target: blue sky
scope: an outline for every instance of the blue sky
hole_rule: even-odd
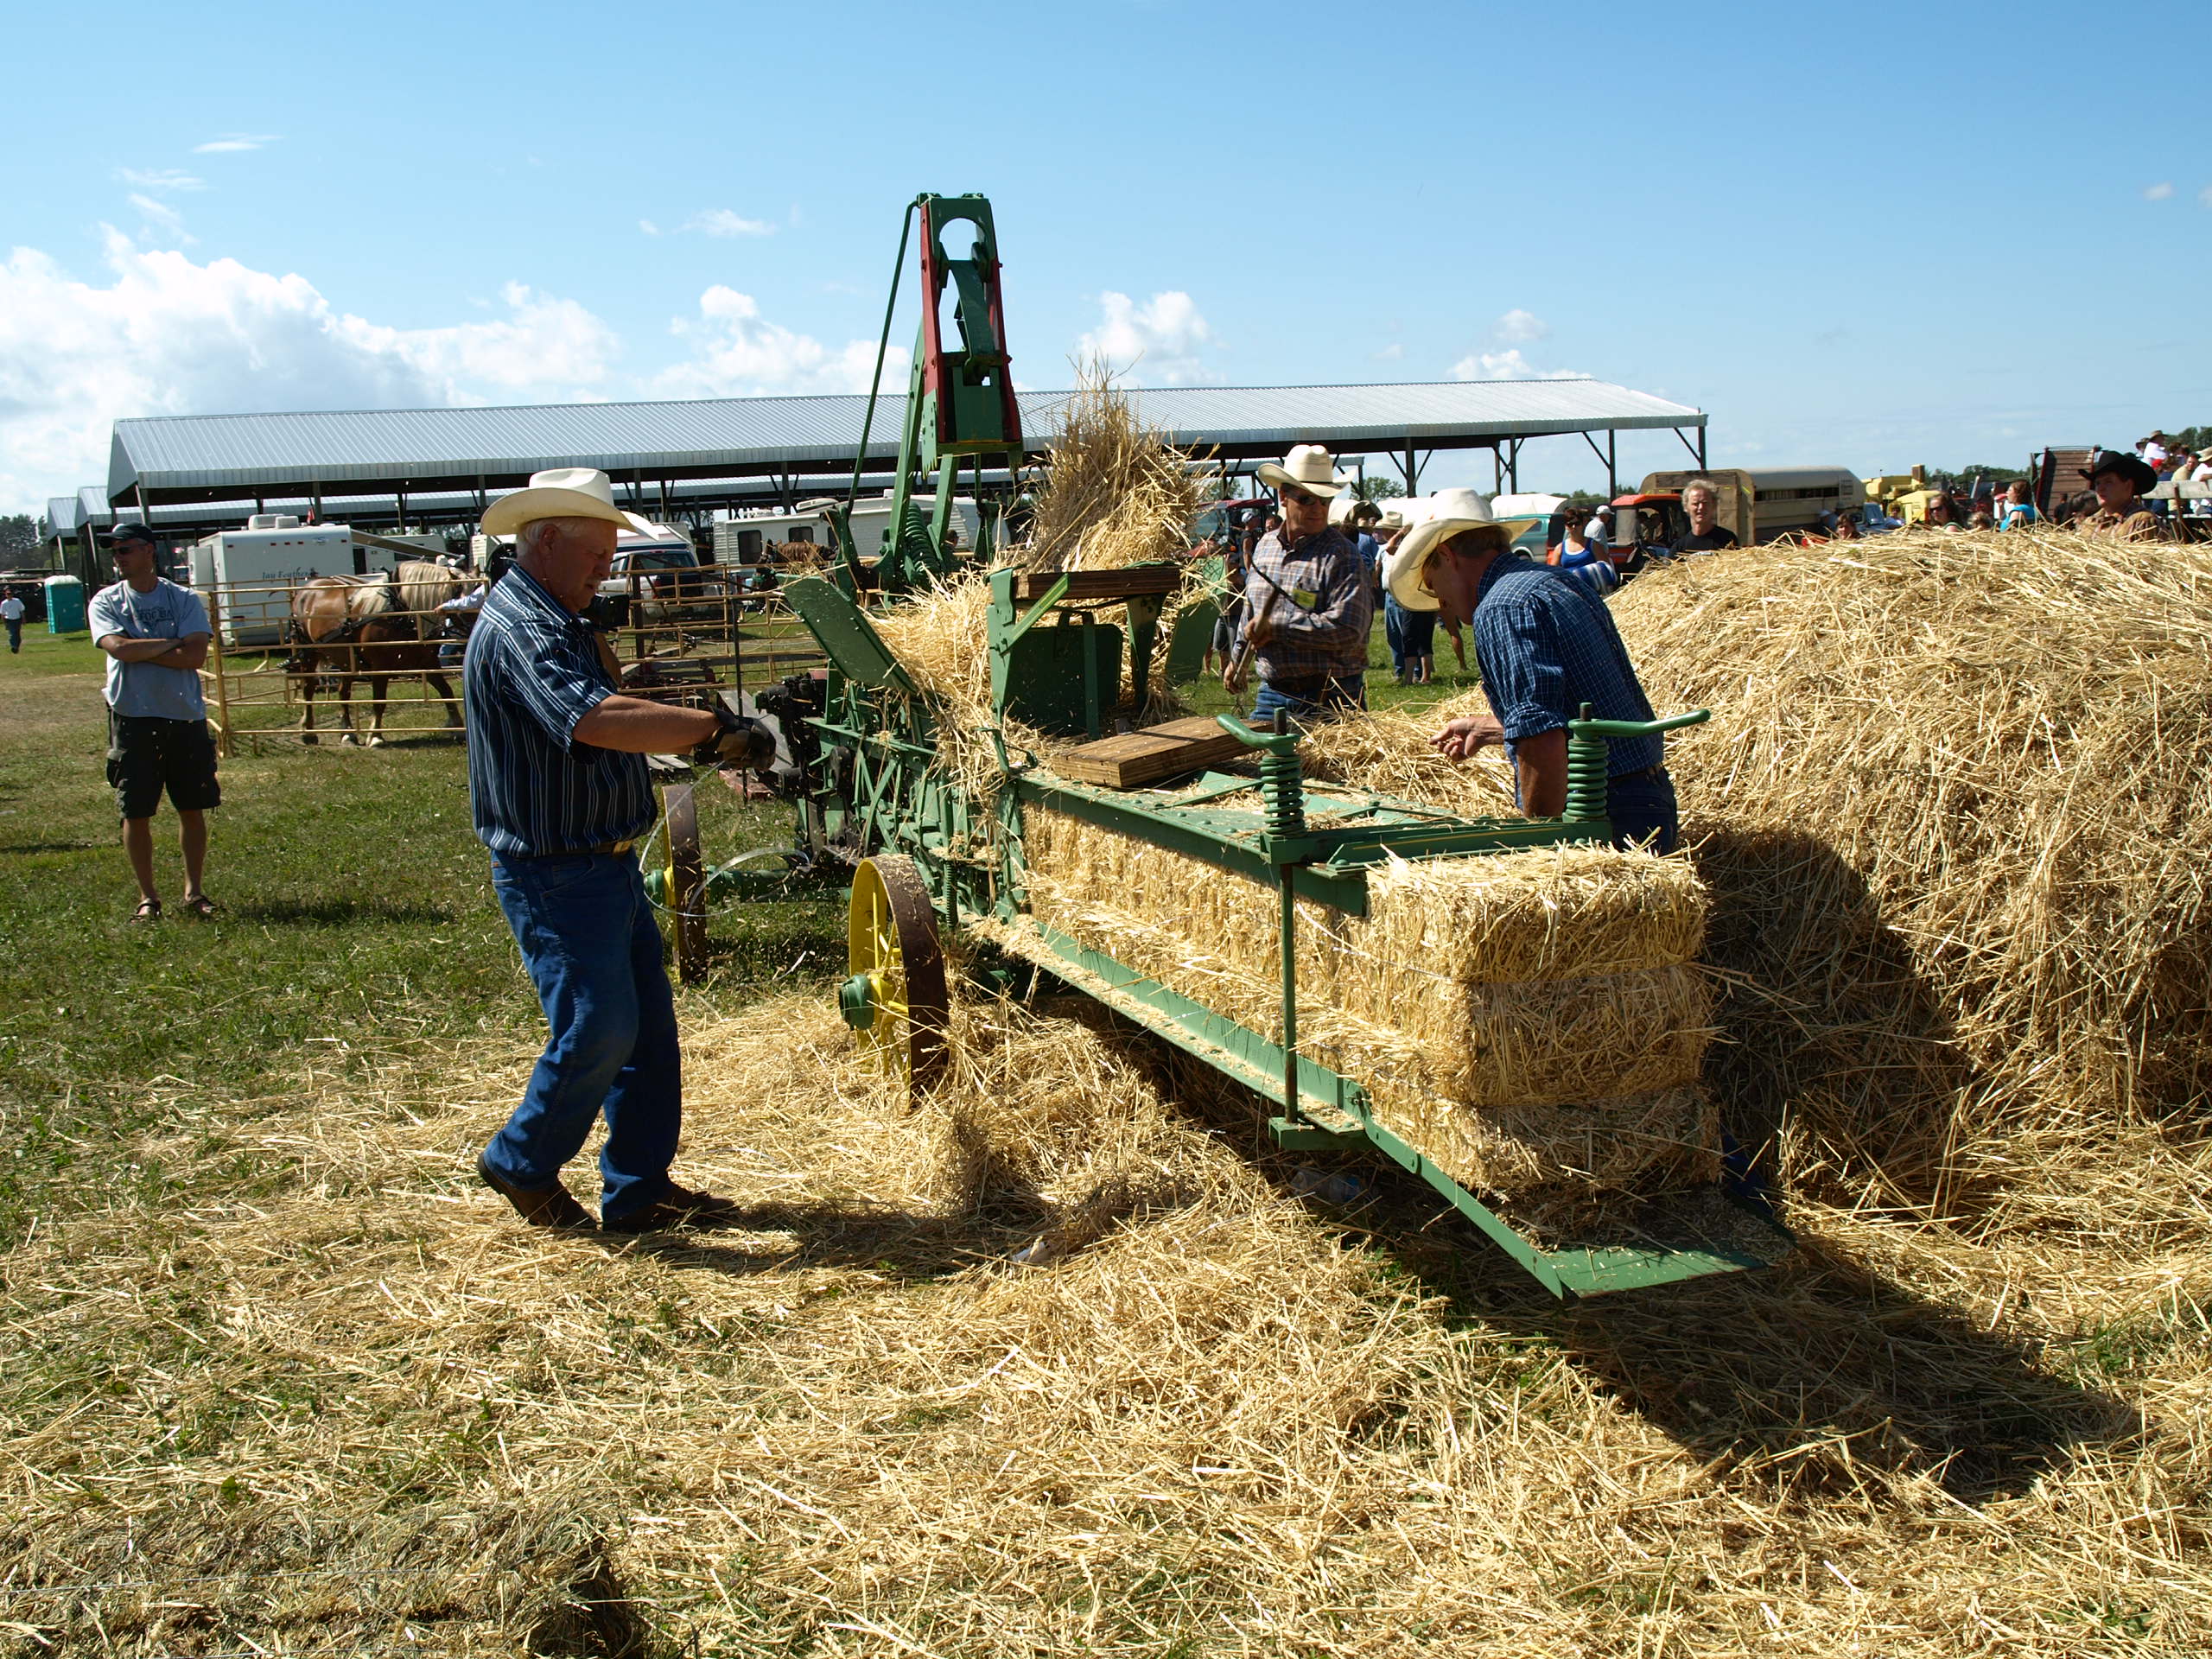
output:
[[[2044,442],[2129,442],[2152,428],[2211,421],[2212,106],[2196,46],[2167,68],[2155,37],[2109,45],[2077,6],[1671,7],[1131,3],[1076,6],[339,4],[314,9],[211,3],[14,10],[9,136],[0,168],[0,512],[105,475],[107,423],[134,414],[846,390],[865,380],[903,204],[918,190],[985,191],[998,213],[1017,377],[1033,387],[1066,384],[1071,353],[1103,346],[1140,383],[1283,384],[1588,373],[1707,408],[1716,463],[1839,462],[1862,472],[2016,458]],[[1586,451],[1565,440],[1529,452],[1524,486],[1592,482]],[[1624,470],[1673,463],[1664,435],[1624,442]]]

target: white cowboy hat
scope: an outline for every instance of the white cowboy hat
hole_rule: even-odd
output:
[[[1342,529],[1351,524],[1353,513],[1365,503],[1355,490],[1349,487],[1331,500],[1329,506],[1328,521],[1331,525]]]
[[[1376,533],[1384,537],[1419,523],[1427,516],[1432,504],[1430,498],[1423,496],[1385,498],[1377,504],[1382,509],[1382,516]]]
[[[645,521],[617,507],[607,474],[597,468],[568,467],[533,473],[527,486],[493,503],[484,516],[480,531],[486,536],[514,536],[528,523],[544,518],[575,517],[605,520],[622,529],[652,533]]]
[[[1535,517],[1503,519],[1492,517],[1490,497],[1468,487],[1441,490],[1429,499],[1426,514],[1412,524],[1385,563],[1384,577],[1388,590],[1404,609],[1433,613],[1440,605],[1424,583],[1424,568],[1432,551],[1445,541],[1468,529],[1495,524],[1504,531],[1509,542],[1540,520]]]
[[[1261,483],[1276,487],[1293,486],[1324,499],[1332,498],[1355,480],[1349,475],[1340,475],[1335,472],[1332,457],[1325,448],[1316,445],[1295,445],[1290,449],[1283,463],[1262,462],[1255,470]]]

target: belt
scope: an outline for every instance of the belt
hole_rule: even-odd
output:
[[[639,845],[638,837],[618,841],[601,842],[584,849],[510,854],[504,856],[530,859],[589,855],[594,856],[613,856],[628,854]]]
[[[1612,776],[1608,779],[1608,785],[1649,779],[1656,780],[1669,779],[1666,766],[1662,761],[1633,772]]]

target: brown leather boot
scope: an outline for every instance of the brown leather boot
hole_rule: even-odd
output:
[[[480,1179],[508,1201],[528,1226],[588,1232],[594,1227],[592,1217],[558,1181],[548,1188],[532,1190],[518,1186],[493,1172],[480,1154],[476,1167]]]

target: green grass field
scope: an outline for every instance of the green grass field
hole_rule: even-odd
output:
[[[455,741],[424,736],[373,751],[334,743],[239,756],[223,763],[224,806],[213,817],[207,887],[226,910],[216,921],[130,922],[136,895],[118,842],[113,798],[105,784],[99,654],[86,641],[28,631],[21,656],[0,658],[0,1108],[12,1157],[0,1162],[0,1238],[18,1239],[41,1214],[63,1213],[124,1183],[156,1196],[165,1176],[122,1153],[179,1094],[250,1100],[297,1079],[306,1065],[383,1060],[418,1044],[521,1029],[538,1018],[530,988],[490,889],[486,854],[471,829],[462,750]],[[791,971],[826,975],[842,957],[842,918],[831,906],[757,906],[717,925],[710,981],[694,995],[740,1001]],[[785,811],[702,790],[702,831],[710,854],[769,842],[786,830]],[[156,821],[157,867],[166,898],[181,890],[172,819],[165,808]]]

